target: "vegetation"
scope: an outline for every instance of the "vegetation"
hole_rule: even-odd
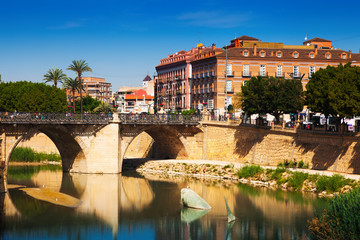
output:
[[[100,107],[101,101],[98,100],[91,97],[92,96],[87,95],[87,96],[83,98],[83,110],[87,112],[93,112],[99,105]],[[76,100],[75,108],[77,113],[80,113],[81,111],[80,105],[81,101],[79,98],[78,100]]]
[[[83,107],[82,88],[82,74],[85,72],[92,72],[92,70],[88,65],[85,60],[73,60],[71,65],[67,68],[67,70],[71,70],[77,73],[77,78],[80,82],[80,109],[81,115],[83,112]]]
[[[27,166],[9,166],[8,171],[8,177],[12,180],[28,180],[32,178],[34,174],[35,174],[42,170],[55,171],[63,170],[61,169],[63,168],[59,165],[47,165],[33,166],[29,166],[25,165]]]
[[[64,83],[64,87],[66,90],[70,90],[72,94],[72,98],[73,108],[74,114],[75,112],[75,92],[79,92],[80,93],[82,89],[81,82],[76,79],[74,79],[69,77],[65,79]]]
[[[43,83],[35,83],[24,81],[14,82],[0,83],[0,111],[5,112],[14,112],[15,110],[19,112],[65,112],[67,104],[66,98],[66,94],[63,90],[53,87],[47,85]]]
[[[253,177],[260,174],[264,172],[264,169],[259,166],[255,165],[249,165],[251,166],[246,166],[239,170],[238,173],[238,177],[241,178],[248,178]]]
[[[13,151],[10,157],[10,161],[19,162],[32,162],[51,161],[61,162],[61,158],[60,155],[52,153],[53,154],[39,153],[35,152],[33,149],[26,147],[27,148],[20,147],[16,147]]]
[[[332,193],[330,192],[335,192],[346,185],[350,185],[352,182],[353,181],[349,179],[345,179],[343,176],[336,174],[330,177],[328,176],[319,176],[316,182],[316,187],[318,191],[326,191]]]
[[[280,114],[286,113],[296,112],[303,109],[304,100],[302,86],[300,81],[293,79],[286,79],[270,77],[263,77],[259,76],[257,77],[252,77],[242,88],[242,92],[235,97],[235,106],[238,106],[240,100],[242,109],[249,115],[254,114],[264,114],[268,113],[274,115],[277,122],[279,122]]]
[[[66,78],[66,74],[64,74],[62,70],[57,68],[48,70],[48,72],[44,75],[44,79],[42,79],[46,82],[53,82],[55,87],[57,87],[57,85],[60,81],[61,84]]]
[[[350,192],[345,194],[335,196],[335,198],[331,199],[328,205],[320,216],[313,218],[309,223],[309,229],[315,239],[359,239],[360,233],[360,220],[359,216],[360,212],[360,189],[358,188]]]
[[[100,112],[107,113],[113,113],[115,110],[116,109],[112,107],[107,103],[100,103],[97,107],[93,109],[93,112],[98,113],[102,113]]]
[[[288,186],[294,188],[294,190],[301,190],[304,182],[307,178],[308,179],[309,174],[301,172],[293,172],[292,176],[288,181]]]
[[[321,69],[314,73],[306,86],[307,91],[305,92],[306,98],[306,104],[315,112],[320,112],[328,116],[330,115],[342,117],[351,117],[360,115],[360,106],[358,103],[360,100],[360,67],[356,66],[351,66],[351,63],[344,65],[341,64],[336,67],[328,66],[325,69]]]
[[[189,109],[191,110],[186,110],[182,111],[183,116],[184,115],[189,115],[197,113],[196,112],[196,110],[194,109]]]

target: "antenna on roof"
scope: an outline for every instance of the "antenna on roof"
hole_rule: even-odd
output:
[[[305,36],[305,41],[307,41],[307,33]]]

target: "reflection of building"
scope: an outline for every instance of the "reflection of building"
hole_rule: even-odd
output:
[[[110,103],[111,95],[112,95],[111,90],[111,83],[105,82],[105,78],[89,77],[82,77],[83,83],[83,87],[84,91],[83,96],[88,95],[94,98],[106,103]],[[79,98],[80,94],[77,92],[75,92],[75,99]],[[67,90],[67,94],[69,99],[69,95],[73,95],[71,91]]]
[[[217,55],[217,50],[199,51],[195,56],[195,60],[191,62],[192,66],[192,88],[191,105],[193,109],[206,101],[209,109],[218,109],[223,112],[225,105],[225,96],[227,99],[227,104],[231,105],[231,100],[234,94],[241,91],[242,85],[253,76],[268,76],[297,79],[305,85],[309,80],[314,72],[329,65],[336,66],[340,63],[345,64],[352,61],[354,65],[360,65],[360,54],[355,54],[351,52],[333,48],[331,41],[319,38],[315,38],[304,42],[303,45],[284,45],[283,43],[263,42],[255,38],[243,36],[238,38],[231,40],[231,44],[221,53]]]
[[[113,96],[116,106],[117,104],[119,112],[147,112],[153,109],[154,102],[154,81],[148,74],[144,79],[142,83],[142,87],[120,87],[119,89]],[[145,96],[145,101],[144,99]]]

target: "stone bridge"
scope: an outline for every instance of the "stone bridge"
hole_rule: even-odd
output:
[[[0,168],[2,168],[1,182],[2,188],[6,190],[6,178],[7,168],[12,151],[23,139],[30,139],[36,132],[41,132],[48,136],[55,144],[62,158],[62,167],[65,172],[90,173],[118,173],[122,172],[122,166],[125,153],[130,144],[139,133],[146,132],[154,139],[152,157],[159,159],[173,158],[202,159],[203,132],[199,124],[200,116],[165,115],[133,115],[125,114],[110,116],[92,115],[88,114],[83,116],[75,115],[70,116],[63,114],[34,114],[27,113],[14,116],[0,115]]]

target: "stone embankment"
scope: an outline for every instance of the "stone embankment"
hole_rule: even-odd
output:
[[[139,166],[136,171],[143,175],[148,174],[154,174],[166,176],[184,176],[234,182],[248,184],[259,187],[267,187],[275,189],[291,190],[307,192],[313,192],[323,197],[332,197],[336,194],[345,193],[359,186],[359,182],[360,176],[351,174],[342,174],[326,171],[320,171],[305,169],[277,169],[273,167],[258,167],[259,172],[247,177],[239,177],[239,172],[246,166],[250,166],[245,164],[217,161],[208,162],[201,160],[155,160],[146,162]],[[336,176],[340,179],[336,190],[325,190],[317,189],[318,185],[317,182],[320,176],[332,181],[331,177]]]

